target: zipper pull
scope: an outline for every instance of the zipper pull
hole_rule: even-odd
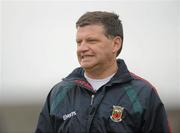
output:
[[[92,105],[94,100],[94,95],[92,95],[91,98],[91,104],[89,105]]]

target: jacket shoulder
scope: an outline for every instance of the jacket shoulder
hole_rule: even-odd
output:
[[[133,78],[133,80],[135,85],[140,87],[141,88],[145,88],[150,91],[155,91],[153,92],[157,93],[156,88],[147,80],[131,72],[132,73],[130,73]]]
[[[51,111],[52,112],[53,110],[53,113],[59,103],[62,101],[68,92],[76,87],[76,84],[74,82],[62,81],[60,82],[55,85],[54,86],[51,90],[50,93],[50,100],[49,98],[50,102],[49,100]]]

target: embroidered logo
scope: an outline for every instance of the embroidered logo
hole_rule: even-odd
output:
[[[120,106],[115,106],[113,105],[112,115],[110,116],[111,120],[115,122],[119,122],[122,121],[123,112],[124,108]]]
[[[63,120],[65,120],[72,117],[76,115],[76,112],[74,111],[68,114],[63,115]]]

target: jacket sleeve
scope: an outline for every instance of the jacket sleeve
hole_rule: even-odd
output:
[[[40,113],[39,118],[35,132],[36,133],[54,133],[53,128],[53,122],[51,117],[50,116],[50,95],[52,93],[49,93],[49,95],[48,95],[45,103],[43,109],[42,107],[42,111]]]
[[[143,133],[171,133],[171,132],[168,121],[166,113],[165,108],[158,95],[155,89],[153,89],[152,88],[151,93],[147,99],[146,98],[147,102],[147,106],[144,114],[143,125]]]

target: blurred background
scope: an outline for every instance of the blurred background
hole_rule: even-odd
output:
[[[79,66],[76,57],[76,51],[75,32],[76,34],[75,24],[77,20],[84,12],[98,10],[116,12],[122,21],[124,28],[124,40],[122,53],[117,58],[123,58],[128,66],[129,70],[135,73],[149,81],[155,86],[166,108],[173,133],[180,133],[180,43],[180,0],[113,0],[109,1],[99,0],[94,1],[86,0],[86,2],[77,0],[54,0],[53,2],[49,0],[40,0],[36,1],[32,0],[19,1],[15,0],[11,1],[7,0],[0,2],[0,78],[0,133],[29,133],[34,132],[40,111],[45,101],[47,95],[51,88],[75,68]]]

